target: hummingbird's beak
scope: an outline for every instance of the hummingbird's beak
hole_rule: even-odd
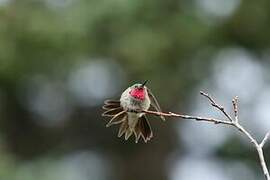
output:
[[[145,85],[148,81],[149,80],[145,80],[143,84],[140,86],[142,87],[146,86]]]

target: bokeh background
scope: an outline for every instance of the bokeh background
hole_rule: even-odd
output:
[[[133,138],[128,141],[117,138],[118,127],[104,128],[107,120],[101,117],[103,101],[108,98],[118,98],[123,90],[134,83],[149,79],[148,85],[158,98],[163,110],[212,117],[222,117],[220,113],[214,111],[206,100],[199,95],[199,90],[204,90],[212,95],[231,112],[231,99],[237,94],[240,99],[240,121],[257,139],[261,139],[270,128],[270,0],[264,0],[125,0],[0,0],[0,180],[110,180],[194,180],[198,179],[213,180],[252,180],[263,179],[256,152],[247,139],[238,132],[227,127],[199,122],[176,119],[168,119],[165,123],[156,117],[149,117],[154,131],[154,138],[148,143],[135,144]],[[265,148],[266,159],[270,163],[270,148],[269,143]]]

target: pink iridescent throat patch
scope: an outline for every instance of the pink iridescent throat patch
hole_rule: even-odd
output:
[[[136,88],[130,91],[130,95],[135,98],[140,100],[144,100],[145,96],[145,92],[143,88]]]

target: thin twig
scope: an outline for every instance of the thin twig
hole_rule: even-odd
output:
[[[219,110],[224,114],[227,119],[228,120],[222,120],[214,118],[210,118],[195,116],[185,115],[176,113],[168,112],[170,113],[159,112],[147,110],[143,111],[144,113],[149,114],[160,116],[175,117],[179,117],[183,119],[193,120],[200,121],[211,122],[215,124],[222,124],[229,125],[234,127],[239,131],[243,133],[251,142],[253,144],[257,151],[262,169],[266,180],[270,180],[269,171],[268,171],[266,163],[264,157],[263,147],[268,139],[270,138],[270,131],[266,134],[261,143],[259,144],[257,140],[239,123],[238,118],[238,97],[235,97],[232,101],[234,113],[234,119],[225,111],[224,107],[216,103],[214,99],[208,94],[204,92],[201,91],[200,94],[205,97],[210,101],[211,105]]]
[[[265,136],[260,144],[261,147],[263,148],[265,144],[270,137],[270,130]]]
[[[200,91],[200,94],[205,97],[210,101],[211,105],[221,111],[228,119],[229,120],[232,122],[233,120],[227,112],[226,112],[224,107],[216,103],[212,97],[208,94],[202,91]]]
[[[236,95],[235,99],[234,97],[232,101],[234,113],[236,123],[237,121],[238,123],[238,98]]]

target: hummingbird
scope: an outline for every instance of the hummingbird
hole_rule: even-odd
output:
[[[143,111],[147,110],[152,106],[156,111],[161,112],[160,106],[157,100],[149,88],[146,87],[147,80],[141,84],[137,83],[126,89],[121,95],[120,100],[106,100],[103,107],[106,111],[101,115],[111,117],[111,119],[106,126],[107,127],[113,125],[120,124],[118,133],[118,137],[125,135],[125,140],[128,140],[131,135],[135,134],[135,141],[137,144],[141,136],[145,143],[149,141],[153,137],[153,133],[149,122],[146,115]],[[165,121],[165,118],[162,116],[159,117]]]

